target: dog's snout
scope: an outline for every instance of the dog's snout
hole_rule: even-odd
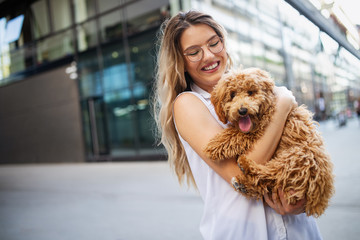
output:
[[[240,108],[238,111],[241,116],[243,116],[247,114],[248,110],[247,108]]]

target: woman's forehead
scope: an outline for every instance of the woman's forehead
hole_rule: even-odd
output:
[[[182,34],[180,38],[180,43],[183,50],[193,46],[200,46],[206,44],[210,39],[216,35],[217,35],[215,31],[209,26],[205,24],[196,24],[198,25],[193,25],[186,29]]]

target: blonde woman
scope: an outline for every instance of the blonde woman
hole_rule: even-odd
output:
[[[185,13],[180,13],[165,22],[162,26],[161,31],[154,104],[154,113],[161,138],[161,142],[166,148],[169,161],[177,176],[180,183],[185,181],[196,186],[204,202],[204,211],[199,230],[205,239],[253,239],[321,239],[317,226],[313,218],[309,218],[303,213],[305,200],[299,202],[295,205],[288,205],[284,199],[282,192],[274,193],[270,196],[264,196],[265,202],[247,199],[232,189],[231,178],[241,173],[234,159],[230,159],[216,163],[206,157],[203,150],[210,139],[227,127],[219,121],[210,102],[210,94],[213,88],[224,73],[233,66],[225,45],[226,41],[226,33],[223,27],[210,16],[196,11],[190,11]],[[284,88],[275,88],[278,99],[276,112],[264,135],[257,143],[253,151],[248,153],[248,157],[259,163],[266,163],[271,157],[274,152],[281,135],[287,115],[296,102],[291,92]]]

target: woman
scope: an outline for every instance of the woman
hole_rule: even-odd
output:
[[[178,177],[180,184],[186,179],[188,183],[192,183],[197,187],[204,202],[204,214],[199,228],[205,239],[321,239],[314,219],[301,214],[304,209],[304,200],[300,201],[295,205],[290,205],[286,203],[282,192],[274,193],[270,196],[264,196],[265,204],[261,201],[249,200],[233,190],[231,183],[232,176],[242,174],[234,159],[230,159],[216,163],[206,157],[203,150],[210,139],[227,127],[219,121],[209,99],[211,91],[223,74],[231,67],[232,63],[225,47],[226,33],[223,27],[213,20],[211,16],[195,11],[190,11],[186,13],[180,13],[164,23],[161,31],[154,105],[155,116],[161,136],[161,141],[167,150],[169,161]],[[287,115],[296,103],[292,94],[286,88],[276,88],[276,93],[278,97],[276,112],[264,135],[256,144],[253,151],[247,154],[248,158],[262,164],[269,161],[277,146],[286,120]]]

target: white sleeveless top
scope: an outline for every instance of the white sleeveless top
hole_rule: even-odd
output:
[[[200,226],[200,232],[205,240],[234,240],[238,239],[245,240],[281,240],[285,239],[292,240],[303,240],[322,239],[315,221],[313,217],[308,217],[304,214],[282,216],[276,213],[272,208],[263,205],[263,201],[249,200],[247,199],[233,189],[231,185],[218,175],[213,169],[209,167],[191,147],[179,134],[180,139],[186,152],[190,167],[202,199],[204,202],[204,210]],[[192,84],[191,89],[193,94],[201,100],[207,107],[215,119],[225,128],[226,126],[220,122],[210,101],[210,94],[194,84]]]

